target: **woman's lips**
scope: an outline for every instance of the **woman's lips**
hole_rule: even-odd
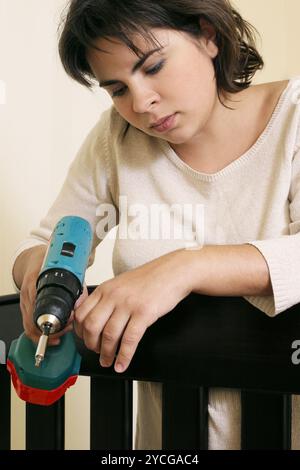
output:
[[[176,113],[172,115],[167,117],[161,121],[158,125],[152,125],[151,128],[159,132],[165,132],[171,129],[174,125],[175,120],[176,116]]]

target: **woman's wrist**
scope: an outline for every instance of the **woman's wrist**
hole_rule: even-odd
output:
[[[185,250],[185,263],[188,270],[187,282],[192,292],[198,293],[203,295],[220,296],[241,296],[256,295],[261,296],[272,295],[272,288],[268,266],[262,254],[253,246],[249,244],[243,244],[241,245],[208,245],[194,249],[189,249]]]
[[[201,293],[201,285],[203,285],[205,280],[205,273],[207,273],[206,258],[207,254],[208,246],[198,246],[196,247],[183,249],[182,251],[184,259],[184,263],[186,270],[186,275],[185,279],[187,286],[186,286],[190,293],[193,292]]]

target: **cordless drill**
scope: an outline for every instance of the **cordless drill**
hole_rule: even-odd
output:
[[[76,216],[66,216],[58,222],[53,232],[41,271],[37,280],[37,291],[34,315],[34,322],[42,333],[36,349],[34,344],[24,333],[17,339],[12,342],[8,356],[7,367],[12,377],[12,381],[17,393],[21,399],[34,404],[49,405],[58,400],[65,392],[68,387],[74,384],[79,373],[81,358],[76,349],[73,333],[67,333],[62,337],[59,345],[47,349],[49,335],[62,331],[67,324],[76,302],[82,293],[85,274],[92,246],[92,231],[90,225],[86,220]]]

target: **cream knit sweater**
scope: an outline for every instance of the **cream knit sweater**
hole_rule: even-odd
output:
[[[89,134],[72,164],[60,193],[46,216],[17,249],[15,258],[25,249],[48,241],[56,222],[65,215],[79,215],[89,220],[94,231],[93,257],[96,247],[110,228],[119,223],[113,258],[113,267],[115,275],[138,266],[166,253],[184,247],[205,244],[238,244],[251,243],[259,249],[268,264],[274,295],[269,297],[245,297],[248,301],[271,317],[300,302],[300,76],[290,80],[279,101],[267,126],[254,145],[244,154],[220,171],[210,175],[196,171],[183,162],[165,141],[148,136],[132,127],[124,134],[126,123],[113,108],[103,113],[99,122]],[[209,414],[210,418],[209,437],[209,448],[239,448],[240,403],[238,391],[211,389],[210,394]],[[161,436],[159,428],[161,391],[160,384],[142,383],[139,390],[139,414],[137,431],[137,447],[159,449]],[[162,230],[164,217],[175,229],[186,228],[176,237],[173,232],[153,230],[158,227]],[[183,219],[182,207],[188,208]],[[294,421],[293,440],[297,434]],[[297,399],[294,399],[294,414]],[[162,218],[157,217],[158,213],[163,214]]]

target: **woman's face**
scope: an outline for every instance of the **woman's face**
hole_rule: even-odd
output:
[[[214,68],[212,60],[218,53],[217,47],[212,40],[205,37],[198,40],[187,34],[167,29],[153,29],[152,31],[160,46],[154,46],[148,43],[140,36],[136,36],[134,42],[143,52],[144,56],[141,60],[123,43],[113,38],[109,41],[102,38],[95,42],[96,46],[107,51],[103,52],[90,48],[87,58],[91,68],[101,87],[107,90],[113,100],[115,107],[121,116],[133,126],[149,135],[164,139],[170,143],[177,144],[188,143],[203,130],[211,117],[217,100],[217,92]]]

